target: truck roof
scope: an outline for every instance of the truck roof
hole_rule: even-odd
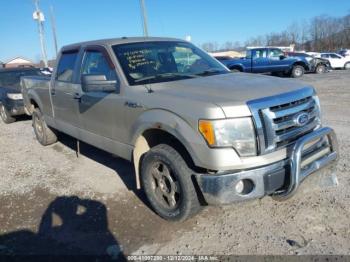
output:
[[[102,39],[100,40],[86,41],[72,44],[68,45],[62,47],[62,50],[71,49],[84,45],[109,45],[109,46],[113,45],[129,43],[145,42],[164,41],[178,41],[185,42],[185,40],[173,38],[159,37],[122,37],[120,38]]]

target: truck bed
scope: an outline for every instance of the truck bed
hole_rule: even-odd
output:
[[[23,97],[24,104],[26,113],[30,116],[33,112],[33,109],[31,105],[30,100],[35,96],[39,96],[39,99],[36,99],[36,101],[48,101],[44,105],[40,105],[40,106],[46,115],[52,116],[52,109],[50,105],[50,94],[49,96],[50,84],[51,78],[44,76],[32,76],[28,77],[21,77],[21,90]],[[35,92],[32,91],[35,90]]]

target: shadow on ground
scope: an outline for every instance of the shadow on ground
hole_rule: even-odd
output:
[[[2,235],[0,235],[0,261],[4,257],[10,260],[22,260],[49,261],[64,258],[64,261],[108,261],[112,260],[123,261],[125,258],[117,241],[108,228],[107,211],[105,205],[97,201],[86,199],[81,199],[75,196],[70,197],[59,197],[50,203],[42,217],[37,233],[26,230],[22,230]]]
[[[90,145],[80,141],[80,154],[109,168],[116,171],[116,172],[123,182],[129,191],[131,191],[150,209],[150,206],[144,193],[143,190],[137,190],[136,183],[134,167],[131,162],[118,157],[107,152]],[[77,140],[70,136],[59,132],[59,141],[65,146],[77,152]]]

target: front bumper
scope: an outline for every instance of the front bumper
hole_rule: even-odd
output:
[[[228,172],[213,175],[207,174],[196,174],[197,182],[207,203],[213,205],[227,204],[251,199],[260,198],[266,195],[271,195],[278,200],[283,200],[292,196],[297,190],[302,181],[311,174],[325,166],[336,160],[338,156],[338,149],[336,136],[334,132],[331,128],[323,127],[298,139],[293,146],[289,149],[288,158],[284,160],[259,168],[232,173]],[[240,193],[236,191],[236,184],[243,180],[248,182],[249,190]]]
[[[23,99],[19,100],[15,100],[7,98],[2,101],[2,102],[7,111],[13,116],[21,115],[25,114],[24,104]]]

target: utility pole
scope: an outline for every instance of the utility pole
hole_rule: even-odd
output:
[[[50,17],[52,29],[53,36],[54,42],[55,52],[57,58],[58,50],[57,38],[56,31],[56,22],[54,14],[53,6],[51,4],[50,9]]]
[[[36,9],[33,14],[33,19],[37,21],[38,24],[39,36],[41,48],[42,58],[45,67],[48,67],[47,57],[47,53],[46,48],[44,37],[44,20],[45,22],[44,14],[40,11],[39,6],[39,0],[34,0],[35,7]]]
[[[141,9],[143,25],[143,32],[145,37],[148,37],[148,31],[147,16],[144,0],[140,0]]]

